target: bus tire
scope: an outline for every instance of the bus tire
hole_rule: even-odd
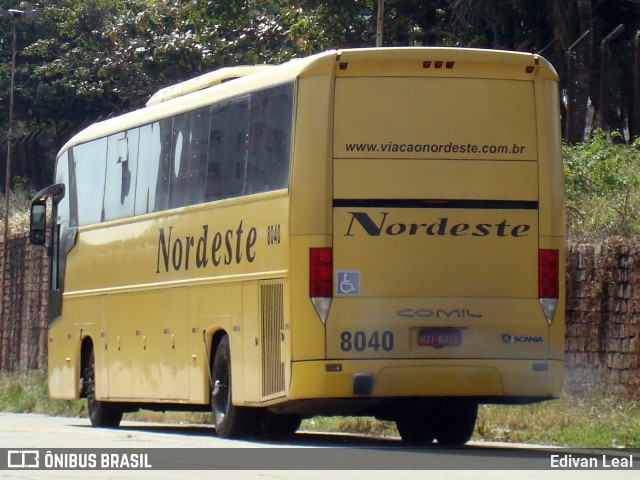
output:
[[[442,409],[438,416],[439,420],[436,435],[437,440],[439,445],[454,446],[462,446],[470,440],[474,431],[477,418],[478,406],[477,402],[459,399],[447,403]]]
[[[97,401],[95,395],[95,357],[93,348],[91,348],[88,360],[85,369],[83,383],[84,392],[87,399],[87,404],[88,414],[92,427],[101,428],[115,428],[119,427],[123,415],[123,411],[111,402]]]
[[[403,442],[413,445],[427,446],[432,444],[436,435],[436,425],[433,417],[433,413],[429,411],[418,411],[413,409],[396,418],[396,425]]]
[[[211,405],[217,434],[222,438],[245,438],[251,436],[253,430],[257,431],[259,427],[259,408],[241,407],[233,405],[232,390],[232,373],[229,340],[228,336],[224,336],[217,347],[214,357],[212,368]]]
[[[260,438],[266,440],[281,440],[292,436],[299,428],[303,418],[297,415],[285,414],[279,414],[273,413],[267,410],[264,410],[261,415],[260,428]]]

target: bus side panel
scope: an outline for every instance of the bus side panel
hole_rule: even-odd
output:
[[[324,327],[317,315],[309,298],[309,251],[310,247],[331,246],[332,214],[332,187],[333,167],[331,159],[332,139],[331,121],[333,117],[333,79],[330,75],[299,78],[298,82],[297,103],[291,184],[291,267],[292,361],[301,361],[321,359],[325,357]]]
[[[221,329],[230,336],[235,377],[234,399],[244,403],[243,354],[244,344],[242,336],[242,282],[271,279],[281,284],[288,274],[289,246],[288,196],[284,190],[262,195],[261,199],[227,201],[220,207],[190,207],[168,216],[137,219],[132,222],[112,222],[80,229],[77,243],[68,258],[68,278],[62,325],[95,322],[99,314],[104,315],[109,328],[96,329],[96,339],[105,331],[109,363],[103,362],[109,385],[109,393],[103,381],[101,398],[124,401],[149,400],[161,402],[207,403],[209,395],[207,357],[215,353],[204,349],[203,330],[210,349],[211,336]],[[60,355],[57,377],[68,370],[63,361],[68,356],[72,356],[75,379],[63,382],[77,386],[79,359],[56,347],[54,357]],[[55,332],[57,343],[76,331],[63,329],[62,337]],[[258,319],[250,317],[247,332],[258,326]],[[193,395],[190,390],[189,381],[195,382]],[[73,347],[79,349],[78,332]],[[255,295],[246,301],[258,301]],[[193,373],[194,364],[200,373]]]
[[[75,399],[79,397],[79,380],[83,372],[80,371],[80,352],[82,340],[88,337],[92,340],[95,353],[96,378],[102,380],[96,390],[96,395],[103,396],[108,396],[108,353],[104,346],[105,339],[101,332],[106,332],[106,305],[104,296],[92,299],[88,298],[66,299],[64,303],[64,318],[59,318],[50,325],[49,330],[48,360],[49,380],[49,390],[51,398],[70,399]]]
[[[113,399],[142,399],[185,400],[189,398],[188,376],[185,371],[187,363],[186,323],[180,320],[185,318],[186,304],[186,288],[175,288],[148,292],[126,293],[108,295],[109,343],[111,347],[109,359],[109,397]]]
[[[188,339],[187,356],[189,364],[189,386],[191,403],[204,404],[209,403],[210,393],[209,365],[215,352],[212,350],[211,339],[220,332],[229,335],[233,367],[233,396],[236,401],[245,401],[245,365],[246,353],[242,350],[245,345],[242,333],[253,328],[254,322],[251,316],[252,311],[247,311],[248,316],[244,316],[243,302],[246,290],[240,281],[226,284],[209,282],[202,285],[193,286],[188,289],[188,314],[181,320],[185,323]]]

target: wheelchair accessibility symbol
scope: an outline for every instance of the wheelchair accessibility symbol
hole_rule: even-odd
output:
[[[338,270],[337,273],[337,295],[351,295],[355,296],[360,295],[360,271],[342,271]]]

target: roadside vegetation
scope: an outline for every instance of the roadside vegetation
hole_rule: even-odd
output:
[[[0,372],[0,411],[16,413],[34,413],[72,417],[86,415],[86,401],[70,401],[50,399],[48,395],[46,372],[34,370],[22,375]]]
[[[618,132],[613,132],[608,140],[603,131],[596,131],[591,139],[574,147],[564,146],[563,150],[567,213],[567,231],[570,239],[597,240],[612,236],[632,237],[640,234],[640,140],[635,140],[630,146],[622,143],[622,135]]]
[[[481,407],[475,433],[472,441],[520,442],[545,445],[596,448],[640,448],[640,400],[623,401],[619,398],[594,392],[582,396],[565,395],[562,399],[526,406],[506,406],[490,405]],[[45,373],[34,371],[26,375],[0,374],[0,411],[17,413],[23,412],[75,417],[86,417],[86,404],[84,400],[74,401],[52,400],[48,398]],[[314,417],[303,422],[301,431],[343,433],[381,437],[399,437],[394,422],[379,421],[369,417]],[[143,411],[125,415],[125,420],[132,420],[180,424],[211,424],[211,415],[204,413],[164,413]]]

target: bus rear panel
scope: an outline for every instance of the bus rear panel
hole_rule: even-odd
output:
[[[383,417],[395,418],[411,399],[439,400],[468,399],[472,402],[525,403],[559,396],[563,379],[564,295],[564,224],[556,74],[547,62],[533,55],[436,49],[394,60],[377,52],[345,52],[336,60],[331,159],[332,163],[331,238],[310,252],[310,295],[325,329],[325,359],[293,363],[291,398],[349,399],[354,409],[369,409]],[[314,278],[324,278],[325,290],[314,293]]]

